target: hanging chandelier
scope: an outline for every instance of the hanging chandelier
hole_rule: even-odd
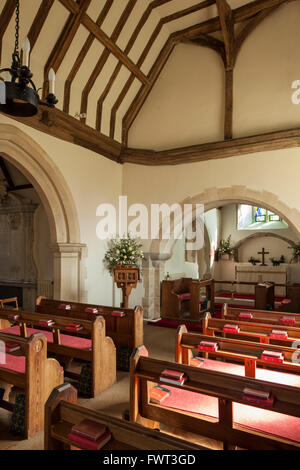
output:
[[[36,87],[32,80],[33,75],[29,68],[30,43],[27,37],[23,40],[22,49],[23,55],[22,60],[22,64],[19,52],[19,0],[16,0],[15,38],[15,44],[14,51],[12,55],[12,63],[11,68],[5,68],[0,70],[0,74],[4,73],[4,80],[0,81],[0,112],[13,116],[24,117],[30,117],[37,114],[39,105],[47,106],[53,109],[58,101],[54,93],[55,85],[55,74],[53,69],[50,69],[48,77],[49,81],[49,93],[44,102],[40,100]]]

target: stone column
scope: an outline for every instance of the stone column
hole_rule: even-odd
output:
[[[84,289],[83,264],[82,259],[85,253],[86,244],[60,243],[52,246],[54,266],[54,299],[78,302],[86,300],[86,293]]]
[[[166,260],[170,258],[171,254],[148,253],[145,254],[146,258],[143,263],[143,276],[144,296],[142,300],[142,304],[144,311],[144,318],[155,320],[160,318],[160,308],[161,286],[161,282],[164,277],[164,264]]]

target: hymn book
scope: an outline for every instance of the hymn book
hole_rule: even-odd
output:
[[[71,309],[71,305],[67,304],[60,304],[58,308],[61,310],[69,310]]]
[[[187,379],[186,375],[183,372],[171,370],[170,369],[166,369],[161,373],[160,377],[160,381],[176,385],[178,385],[182,386],[185,382]]]
[[[282,316],[284,317],[280,318],[280,322],[290,324],[294,324],[295,322],[295,317],[293,316],[294,317],[286,316]]]
[[[266,350],[262,352],[261,359],[264,360],[272,362],[283,363],[284,359],[284,357],[282,353],[281,352],[271,351]]]
[[[204,363],[204,359],[201,358],[196,356],[197,357],[192,358],[190,361],[190,365],[196,367],[201,367]]]
[[[111,434],[109,430],[107,430],[106,426],[100,423],[95,422],[85,419],[79,423],[73,426],[71,431],[68,436],[68,438],[72,443],[77,444],[88,450],[98,450],[102,448],[111,438]]]
[[[277,339],[287,339],[288,337],[288,335],[287,331],[277,330],[272,330],[271,335],[270,333],[270,338]]]
[[[40,319],[38,323],[41,326],[52,326],[56,323],[53,320],[49,319]]]
[[[198,344],[198,348],[199,350],[210,351],[217,351],[218,349],[218,344],[217,342],[207,341],[201,341],[199,345]]]
[[[95,314],[98,313],[98,309],[97,308],[93,308],[89,307],[85,309],[86,314],[87,313],[91,313]]]
[[[253,319],[251,318],[253,318],[253,314],[249,312],[240,312],[238,316],[241,318]]]
[[[18,350],[20,350],[20,344],[15,342],[10,341],[6,341],[8,342],[5,342],[5,349],[6,353],[9,353],[14,352]]]
[[[119,317],[124,317],[125,315],[126,314],[122,311],[112,311],[111,314],[112,316]]]
[[[71,323],[66,326],[66,330],[75,332],[79,331],[83,328],[81,324],[79,323]]]
[[[150,403],[159,404],[161,404],[167,397],[171,395],[171,391],[168,389],[164,387],[157,385],[150,390],[150,395],[149,393],[150,399]]]
[[[244,401],[250,404],[255,404],[270,408],[271,407],[272,407],[274,402],[274,398],[270,392],[268,392],[261,390],[253,389],[246,387],[243,391],[243,395],[242,397],[243,401]]]
[[[237,325],[225,324],[223,328],[223,331],[226,332],[237,332],[237,334],[240,330],[239,326]]]

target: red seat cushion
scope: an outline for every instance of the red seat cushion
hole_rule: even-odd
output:
[[[181,301],[186,300],[190,300],[191,296],[191,295],[188,291],[187,293],[183,293],[179,295],[179,297]]]
[[[26,358],[23,356],[14,356],[6,353],[5,358],[5,364],[0,364],[0,367],[6,369],[16,372],[25,374],[26,368]]]
[[[76,336],[60,334],[61,342],[62,346],[63,345],[80,349],[91,349],[92,345],[92,341],[89,339],[83,338]],[[29,336],[35,333],[40,333],[44,334],[47,339],[48,343],[53,343],[53,336],[52,332],[45,330],[40,330],[31,328],[27,328],[27,332],[28,336]],[[20,336],[20,330],[19,326],[14,326],[1,331],[3,332],[17,335]]]

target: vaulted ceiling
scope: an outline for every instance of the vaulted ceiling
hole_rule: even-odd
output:
[[[281,0],[257,0],[250,3],[244,0],[139,0],[29,0],[20,0],[20,40],[27,35],[31,45],[30,65],[37,88],[41,87],[40,95],[48,93],[48,73],[51,67],[56,71],[56,94],[59,100],[56,110],[42,109],[36,118],[32,118],[30,125],[63,139],[82,145],[117,161],[132,161],[135,152],[126,150],[128,132],[173,49],[180,42],[193,41],[201,46],[213,48],[222,58],[226,75],[226,103],[224,133],[224,140],[231,140],[232,116],[232,73],[236,57],[245,39],[260,22],[287,1]],[[0,35],[1,67],[10,66],[14,41],[14,22],[15,0],[0,0]],[[150,154],[144,153],[137,162],[142,163],[149,161]],[[158,164],[157,155],[151,153],[153,164]]]

